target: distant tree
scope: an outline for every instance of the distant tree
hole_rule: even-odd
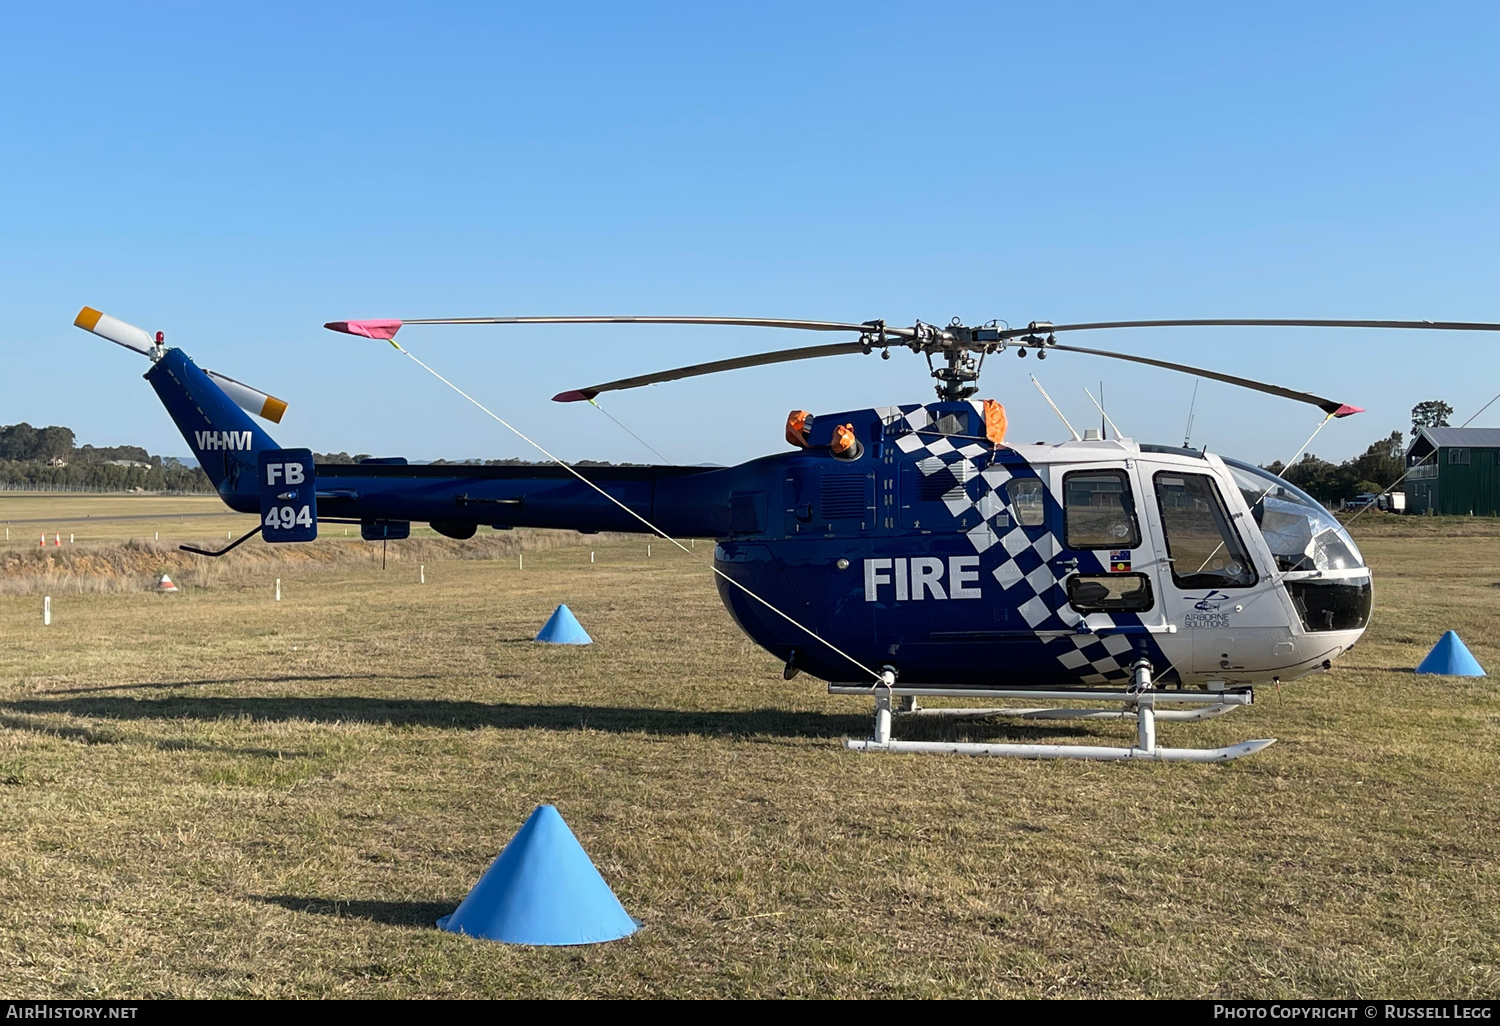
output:
[[[1306,453],[1298,463],[1284,468],[1280,475],[1286,480],[1302,489],[1321,501],[1327,502],[1336,498],[1340,483],[1339,467],[1310,453]]]
[[[150,455],[144,448],[137,446],[96,447],[92,445],[84,445],[75,450],[74,459],[81,462],[105,462],[113,460],[127,460],[145,463],[153,463],[157,458]]]
[[[1422,401],[1412,408],[1411,414],[1412,424],[1412,433],[1416,434],[1421,427],[1449,427],[1449,418],[1454,411],[1447,403],[1439,400]]]
[[[0,458],[19,461],[29,461],[35,459],[36,438],[37,432],[29,423],[22,422],[14,425],[0,426]]]
[[[1372,443],[1363,454],[1340,470],[1356,480],[1356,495],[1368,491],[1378,491],[1398,480],[1405,473],[1403,434],[1394,430],[1389,437]],[[1374,488],[1361,487],[1372,481],[1377,482]]]
[[[75,437],[74,432],[69,428],[57,426],[48,426],[37,431],[35,443],[36,454],[33,458],[41,461],[68,460],[73,454]]]

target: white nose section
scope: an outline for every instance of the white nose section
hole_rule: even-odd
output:
[[[150,357],[156,346],[155,337],[149,332],[104,314],[92,308],[84,307],[75,320],[75,325],[110,341]],[[287,408],[287,403],[270,395],[227,376],[210,370],[205,370],[205,374],[240,408],[273,423],[280,423]]]

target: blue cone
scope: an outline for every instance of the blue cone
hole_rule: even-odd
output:
[[[1419,674],[1432,674],[1449,676],[1482,677],[1488,675],[1454,631],[1446,632],[1415,670]]]
[[[534,641],[558,644],[585,645],[592,643],[592,639],[569,609],[564,603],[557,608],[536,637]]]
[[[542,804],[531,816],[453,913],[436,921],[439,929],[505,943],[537,945],[578,945],[610,941],[633,934],[640,926],[624,910],[554,806]]]

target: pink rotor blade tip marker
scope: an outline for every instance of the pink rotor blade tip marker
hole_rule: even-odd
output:
[[[327,329],[379,340],[392,340],[404,322],[398,319],[373,319],[329,322],[324,325]]]

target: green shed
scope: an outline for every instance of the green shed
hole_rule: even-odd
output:
[[[1500,516],[1500,428],[1475,428],[1423,427],[1417,433],[1406,454],[1408,473],[1405,484],[1407,512],[1414,514]]]

